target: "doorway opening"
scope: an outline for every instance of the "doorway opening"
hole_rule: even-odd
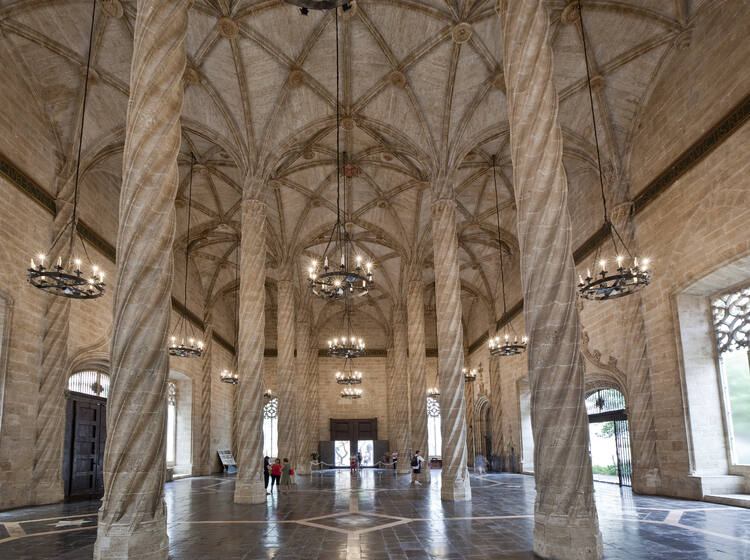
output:
[[[97,371],[79,371],[70,376],[66,393],[66,424],[63,463],[63,478],[65,499],[95,498],[103,496],[103,460],[106,435],[106,405],[110,379],[108,375]]]
[[[623,486],[631,486],[632,466],[628,420],[624,397],[620,391],[610,388],[600,388],[587,393],[586,404],[589,422],[590,449],[593,477],[595,481],[613,483]]]

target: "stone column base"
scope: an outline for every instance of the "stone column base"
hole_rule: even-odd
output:
[[[443,478],[441,485],[441,500],[458,502],[463,501],[470,501],[472,497],[469,478],[467,477],[460,481],[447,481]]]
[[[310,475],[311,473],[311,468],[309,462],[304,461],[299,464],[298,464],[294,470],[295,470],[295,475],[299,474],[300,475]]]
[[[534,553],[544,558],[558,560],[598,560],[602,558],[602,542],[597,519],[571,519],[566,516],[551,516],[535,513],[534,536]]]
[[[406,463],[407,464],[402,464],[402,460],[397,462],[396,470],[397,474],[401,475],[406,474],[411,474],[411,467],[407,458]]]
[[[424,484],[428,484],[431,483],[431,470],[428,463],[426,462],[423,467],[422,471],[419,476],[419,481]]]
[[[234,495],[234,503],[240,503],[257,504],[266,502],[266,490],[262,481],[253,481],[249,482],[237,480]]]
[[[136,522],[129,516],[124,518],[124,522],[109,524],[100,519],[97,531],[97,537],[93,556],[95,560],[145,559],[154,560],[167,559],[169,542],[166,529],[166,509],[163,502],[157,518],[151,521],[145,521]]]

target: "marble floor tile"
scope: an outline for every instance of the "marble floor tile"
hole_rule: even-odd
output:
[[[274,492],[263,505],[233,504],[234,478],[221,476],[200,477],[174,481],[165,486],[171,559],[200,559],[253,560],[270,559],[381,560],[448,559],[465,560],[529,560],[534,558],[532,551],[534,488],[533,477],[500,473],[471,477],[473,499],[466,503],[441,502],[439,490],[440,471],[434,471],[432,485],[412,487],[408,475],[398,476],[391,471],[366,470],[357,474],[331,470],[298,477],[298,489],[285,495]],[[750,510],[708,503],[635,495],[629,489],[603,483],[595,484],[605,559],[731,560],[750,559]],[[99,501],[85,501],[0,512],[0,558],[4,560],[76,560],[92,558]]]

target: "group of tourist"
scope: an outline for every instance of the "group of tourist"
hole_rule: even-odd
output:
[[[272,464],[270,457],[264,456],[264,479],[266,495],[270,495],[275,484],[278,493],[280,492],[285,494],[289,492],[294,482],[295,473],[288,459],[284,457],[283,461],[279,458],[275,458]],[[270,483],[270,492],[269,489],[269,481]]]

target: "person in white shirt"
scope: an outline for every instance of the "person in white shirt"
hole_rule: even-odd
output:
[[[411,464],[412,468],[412,475],[411,484],[421,485],[418,479],[421,472],[422,466],[425,460],[420,454],[420,450],[417,450],[414,456],[413,456]]]

